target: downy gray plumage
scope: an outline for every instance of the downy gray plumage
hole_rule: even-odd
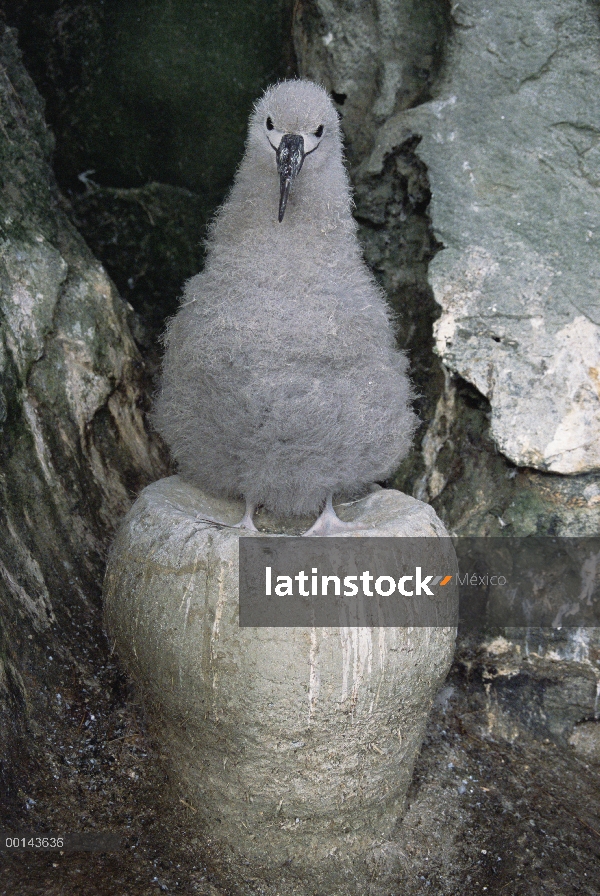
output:
[[[325,90],[307,80],[281,82],[265,92],[251,115],[246,150],[231,191],[210,228],[205,269],[187,283],[181,308],[168,326],[161,389],[155,408],[155,425],[166,440],[184,478],[214,494],[245,497],[248,506],[243,524],[252,527],[252,513],[259,504],[279,515],[315,515],[328,501],[327,514],[331,523],[331,494],[348,495],[389,476],[409,450],[417,418],[410,407],[411,393],[405,356],[397,349],[386,298],[363,261],[356,234],[349,183],[344,165],[338,116]]]

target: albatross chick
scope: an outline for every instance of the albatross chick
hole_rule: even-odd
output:
[[[155,424],[166,440],[184,478],[214,494],[244,497],[247,506],[241,525],[253,529],[253,514],[259,504],[279,515],[320,515],[307,534],[336,534],[348,526],[338,519],[332,507],[332,495],[349,495],[389,476],[408,452],[415,426],[406,356],[397,350],[386,298],[363,261],[357,238],[348,178],[344,167],[338,116],[325,90],[307,80],[283,82],[267,90],[251,115],[245,154],[231,191],[211,225],[205,269],[187,283],[182,306],[168,327],[161,390],[155,408]]]

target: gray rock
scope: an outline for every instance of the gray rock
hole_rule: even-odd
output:
[[[303,75],[319,81],[332,93],[342,112],[344,131],[351,157],[356,161],[372,144],[374,127],[399,110],[410,107],[427,99],[441,62],[448,21],[446,7],[437,0],[376,0],[372,3],[333,3],[328,0],[315,0],[310,3],[296,5],[294,21],[294,43],[300,71]]]
[[[70,663],[60,637],[68,627],[91,619],[106,547],[116,519],[130,506],[132,493],[165,469],[157,439],[149,436],[144,416],[143,367],[128,327],[128,311],[105,272],[69,222],[49,164],[53,140],[44,122],[42,101],[21,63],[13,32],[7,29],[0,37],[0,153],[2,160],[2,187],[0,191],[0,527],[0,712],[9,716],[10,723],[0,725],[0,741],[43,716],[43,687],[63,670],[47,669],[47,653]]]
[[[516,464],[566,474],[588,472],[600,468],[600,402],[598,364],[600,353],[599,259],[597,223],[600,217],[598,122],[600,118],[600,77],[597,64],[599,26],[596,9],[581,0],[554,0],[542,6],[530,0],[516,6],[507,0],[489,6],[481,0],[463,0],[453,8],[455,27],[447,65],[434,100],[389,119],[379,133],[371,164],[381,168],[381,158],[409,131],[423,136],[418,152],[428,166],[433,198],[431,210],[434,226],[446,249],[434,258],[430,270],[431,284],[444,312],[435,327],[437,350],[446,366],[474,385],[491,403],[493,436],[500,450]]]
[[[587,721],[576,726],[569,740],[569,742],[578,756],[584,760],[596,763],[600,763],[600,724],[596,721]]]
[[[124,521],[113,546],[105,581],[105,621],[116,652],[138,684],[179,796],[196,809],[195,820],[243,879],[256,875],[288,892],[284,878],[295,879],[303,892],[362,892],[401,813],[431,702],[449,666],[456,632],[450,628],[372,629],[239,628],[238,623],[238,538],[262,536],[244,530],[212,525],[201,519],[210,515],[232,524],[241,516],[241,503],[211,498],[174,476],[146,488]],[[379,490],[356,502],[337,508],[343,518],[364,522],[364,536],[445,536],[445,529],[429,507],[394,490]],[[280,534],[289,531],[281,521],[259,514],[257,524]]]
[[[542,739],[547,738],[566,747],[584,719],[596,718],[598,708],[598,668],[596,659],[600,642],[600,629],[591,627],[553,629],[527,628],[503,628],[503,635],[488,636],[462,639],[455,658],[456,666],[468,672],[474,682],[479,680],[485,688],[490,720],[495,714],[498,733],[504,727],[507,737],[509,728],[517,722],[523,729]]]

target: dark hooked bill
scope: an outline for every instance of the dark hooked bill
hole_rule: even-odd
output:
[[[305,154],[303,136],[294,134],[284,134],[276,152],[277,167],[280,178],[280,197],[278,221],[282,223],[291,187],[295,178],[301,170]]]

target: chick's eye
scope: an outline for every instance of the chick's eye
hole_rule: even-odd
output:
[[[270,116],[266,118],[266,129],[270,131],[274,129],[274,125]]]
[[[324,130],[324,126],[323,125],[319,125],[319,126],[314,133],[314,137],[315,135],[319,139],[323,134]]]

